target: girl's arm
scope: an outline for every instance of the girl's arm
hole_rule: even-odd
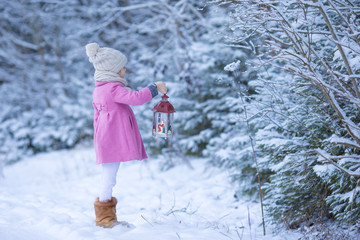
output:
[[[156,85],[150,85],[150,86],[138,91],[134,91],[128,90],[122,85],[120,84],[116,84],[111,90],[111,95],[114,101],[118,103],[121,103],[131,105],[141,105],[149,101],[155,96],[157,95]]]

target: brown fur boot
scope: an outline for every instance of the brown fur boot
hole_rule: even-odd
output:
[[[111,228],[117,224],[116,209],[117,199],[113,197],[111,198],[113,199],[104,202],[100,202],[98,197],[96,200],[94,204],[96,219],[95,221],[97,226],[100,226],[106,228]]]

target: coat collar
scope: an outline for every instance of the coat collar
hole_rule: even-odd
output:
[[[124,86],[119,82],[106,82],[108,81],[103,82],[95,81],[95,86],[98,87],[108,84],[115,84],[113,85],[121,84],[119,85]]]

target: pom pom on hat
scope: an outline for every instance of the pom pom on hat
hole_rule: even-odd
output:
[[[105,47],[101,49],[97,43],[90,43],[85,46],[86,50],[86,53],[89,58],[89,61],[93,64],[96,71],[108,71],[117,73],[126,65],[127,61],[127,60],[126,56],[119,51],[115,49]]]
[[[86,45],[86,51],[87,55],[89,58],[93,58],[95,56],[99,49],[99,45],[96,43],[90,43]]]

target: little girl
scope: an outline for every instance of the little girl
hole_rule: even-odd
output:
[[[112,227],[117,223],[116,210],[117,199],[112,196],[112,189],[116,183],[116,175],[121,162],[146,159],[147,156],[134,114],[129,105],[141,105],[149,101],[158,94],[159,91],[164,94],[168,91],[164,82],[159,82],[154,83],[139,91],[132,91],[127,88],[127,82],[124,77],[125,77],[127,58],[120,51],[109,48],[100,48],[97,43],[91,43],[86,45],[86,52],[90,62],[94,64],[95,72],[94,77],[96,86],[93,92],[94,122],[94,146],[96,154],[96,163],[102,165],[102,183],[100,193],[94,204],[96,219],[95,221],[97,226],[108,227]]]

